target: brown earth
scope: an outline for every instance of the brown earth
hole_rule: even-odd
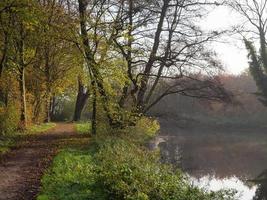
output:
[[[75,132],[74,125],[61,123],[51,130],[41,134],[26,137],[20,141],[18,146],[2,158],[0,165],[0,200],[30,200],[35,199],[40,189],[40,180],[43,174],[52,161],[52,159],[60,149],[67,146],[76,145],[83,146],[87,144],[89,140],[88,136],[80,135]]]

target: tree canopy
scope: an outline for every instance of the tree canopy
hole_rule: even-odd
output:
[[[208,44],[219,37],[224,32],[212,31],[202,31],[198,24],[198,20],[205,15],[207,6],[219,6],[218,2],[198,0],[183,1],[179,0],[145,1],[126,0],[122,1],[52,0],[28,1],[5,0],[0,3],[1,71],[1,87],[0,94],[1,100],[7,107],[10,101],[15,101],[20,110],[21,127],[25,127],[32,121],[50,121],[59,106],[60,96],[65,92],[74,94],[78,92],[73,120],[79,120],[88,99],[93,102],[92,113],[97,113],[97,107],[103,110],[111,126],[116,127],[133,124],[138,117],[146,113],[161,100],[168,95],[176,94],[219,101],[230,101],[231,94],[226,91],[217,76],[222,69],[214,52],[208,48]],[[17,98],[12,98],[13,93],[17,95]],[[13,84],[9,84],[10,80]]]

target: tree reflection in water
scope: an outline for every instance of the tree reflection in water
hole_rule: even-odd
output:
[[[258,187],[257,189],[254,197],[253,200],[267,200],[267,170],[264,171],[254,180],[251,181],[255,183],[259,186]]]

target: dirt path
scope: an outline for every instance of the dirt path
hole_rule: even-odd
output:
[[[28,137],[22,141],[18,147],[10,152],[2,161],[0,164],[0,200],[30,200],[35,199],[36,195],[39,191],[40,187],[40,179],[43,173],[47,168],[51,162],[52,159],[58,151],[61,148],[72,145],[83,145],[88,144],[88,137],[75,133],[73,124],[65,124],[57,124],[57,126],[51,130],[45,133],[32,136]]]

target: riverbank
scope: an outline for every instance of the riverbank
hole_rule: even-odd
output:
[[[84,149],[78,148],[67,148],[58,154],[53,161],[52,165],[42,179],[42,187],[41,192],[38,197],[38,200],[58,199],[63,200],[78,199],[82,200],[95,199],[102,200],[109,199],[142,200],[155,199],[164,200],[168,199],[185,200],[222,200],[226,198],[230,199],[228,191],[208,192],[204,189],[200,189],[191,185],[186,176],[180,169],[175,170],[172,166],[160,163],[159,151],[150,151],[144,146],[156,134],[158,127],[157,122],[151,119],[143,118],[137,123],[136,127],[129,127],[125,129],[112,130],[101,127],[97,135],[91,138],[90,146]]]

